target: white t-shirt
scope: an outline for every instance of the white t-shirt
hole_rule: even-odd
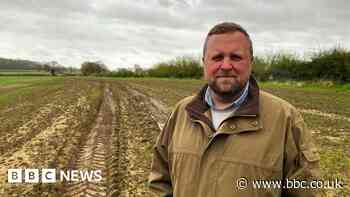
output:
[[[216,109],[213,102],[211,94],[212,94],[211,91],[212,91],[208,85],[208,87],[205,94],[205,100],[208,104],[210,106],[212,118],[212,122],[214,126],[215,129],[217,130],[222,122],[224,120],[227,118],[237,110],[241,104],[242,103],[243,103],[246,98],[248,94],[249,84],[249,80],[246,84],[242,94],[237,100],[231,102],[233,103],[230,106],[223,110]]]
[[[238,107],[235,107],[224,110],[216,110],[213,108],[211,108],[212,122],[214,126],[215,129],[217,130],[222,122],[224,120],[230,116],[232,114],[238,109]]]

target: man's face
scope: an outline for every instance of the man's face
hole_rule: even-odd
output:
[[[243,33],[239,32],[235,32],[233,33],[229,33],[213,35],[210,36],[207,43],[207,48],[203,58],[205,79],[207,80],[209,85],[217,95],[224,97],[232,97],[236,94],[243,88],[251,73],[251,63],[250,44],[248,40]]]

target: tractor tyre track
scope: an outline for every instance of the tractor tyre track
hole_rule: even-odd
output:
[[[111,93],[109,87],[107,86],[104,92],[104,98],[103,100],[93,127],[86,139],[86,143],[81,146],[78,154],[78,158],[75,163],[74,169],[91,171],[92,170],[101,170],[102,181],[82,181],[74,183],[68,184],[65,192],[64,196],[69,197],[79,197],[83,196],[90,197],[88,196],[94,197],[107,196],[109,190],[108,186],[109,184],[109,180],[110,168],[108,164],[108,159],[110,156],[112,140],[111,136],[115,129],[116,124],[115,121],[116,120],[115,113],[115,103],[111,97]]]
[[[159,124],[153,115],[153,113],[150,109],[150,102],[143,95],[137,94],[134,91],[123,84],[115,84],[115,91],[118,91],[120,95],[120,134],[123,135],[122,139],[125,139],[126,145],[123,150],[121,159],[124,160],[123,165],[123,176],[119,177],[122,179],[119,196],[153,196],[149,191],[147,187],[147,179],[150,171],[151,163],[151,155],[156,137],[160,131]]]

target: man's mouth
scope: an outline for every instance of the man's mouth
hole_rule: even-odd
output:
[[[229,75],[218,75],[220,76],[216,76],[216,78],[235,78],[235,76]]]

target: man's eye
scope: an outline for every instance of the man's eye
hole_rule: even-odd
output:
[[[212,59],[212,60],[217,61],[218,61],[222,60],[224,56],[222,55],[215,55],[217,56],[213,56]]]
[[[237,55],[234,54],[230,56],[230,59],[233,60],[238,61],[242,59],[242,57],[238,55]]]

